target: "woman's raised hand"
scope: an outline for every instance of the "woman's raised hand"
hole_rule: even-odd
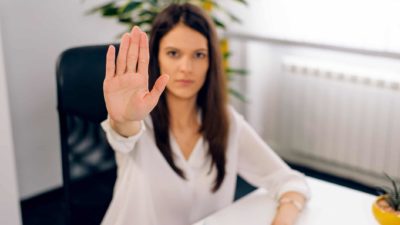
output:
[[[131,124],[140,121],[150,113],[157,103],[160,96],[166,87],[169,77],[168,75],[163,75],[158,78],[152,90],[148,90],[148,80],[149,50],[147,36],[145,32],[141,31],[138,27],[134,27],[130,33],[125,33],[122,38],[117,59],[115,64],[115,47],[110,45],[108,49],[106,63],[106,76],[103,84],[103,88],[106,106],[109,116],[113,123],[122,124]]]

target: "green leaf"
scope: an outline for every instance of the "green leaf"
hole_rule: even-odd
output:
[[[121,14],[126,14],[132,11],[142,5],[142,2],[132,1],[131,1],[127,3],[120,8],[119,7],[118,13]]]
[[[217,18],[213,16],[212,18],[216,26],[221,28],[225,30],[226,28],[224,23]]]
[[[248,4],[246,0],[234,0],[241,3],[247,6],[248,6]]]
[[[239,23],[241,23],[241,20],[237,17],[231,12],[223,7],[222,7],[216,2],[213,1],[211,2],[214,7],[221,11],[225,14],[233,21]]]
[[[132,24],[133,22],[131,17],[119,17],[118,20],[120,23],[128,24]]]
[[[391,199],[392,198],[386,197],[384,198],[391,208],[394,208],[394,204]]]
[[[247,75],[248,73],[248,71],[244,69],[237,69],[231,68],[227,68],[226,72],[228,73],[232,73],[240,75]]]
[[[211,0],[200,0],[201,3],[210,3],[214,6],[218,6],[218,5],[215,1]]]
[[[400,202],[396,201],[397,200],[389,197],[390,196],[385,196],[384,198],[390,206],[391,208],[396,209],[398,207],[399,203]]]
[[[228,11],[225,11],[225,13],[229,16],[231,20],[235,22],[240,23],[242,22],[241,19],[240,19],[237,17],[232,13]]]
[[[392,191],[393,193],[392,188],[385,186],[381,186],[377,188],[377,190],[380,195],[392,193]]]
[[[232,88],[228,88],[230,89],[228,90],[231,95],[232,95],[243,102],[247,102],[247,99],[240,93],[236,90]]]
[[[223,55],[223,59],[227,59],[231,56],[231,52],[225,52]]]
[[[225,14],[233,21],[239,23],[241,23],[241,20],[232,13],[226,9],[220,6],[217,2],[213,1],[207,1],[210,3],[217,9],[221,11]],[[208,0],[203,0],[200,2],[205,2]]]
[[[105,9],[110,8],[114,8],[115,4],[115,2],[110,2],[94,8],[84,13],[87,15],[92,14],[97,12],[101,12]]]
[[[384,173],[384,174],[391,182],[394,188],[395,196],[397,198],[399,198],[400,197],[399,194],[398,188],[395,180],[390,177],[387,173]]]
[[[152,22],[152,19],[146,19],[148,20],[143,20],[133,21],[134,24],[138,26],[141,26],[146,24],[150,24],[151,26]]]
[[[140,21],[141,20],[147,20],[151,21],[150,23],[151,25],[157,15],[157,13],[153,11],[145,10],[143,11],[139,14]]]
[[[149,16],[147,17],[154,18],[157,14],[158,13],[151,11],[147,10],[143,10],[140,14],[139,12],[139,16],[142,17]]]
[[[381,190],[382,190],[385,195],[384,199],[385,199],[390,206],[391,207],[396,210],[399,208],[400,208],[400,192],[399,187],[400,187],[399,183],[395,183],[397,182],[387,174],[384,172],[385,177],[389,180],[392,185],[391,187],[386,186],[382,186],[377,189],[378,191]]]
[[[118,14],[118,8],[112,7],[108,7],[110,8],[106,8],[102,10],[102,15],[106,17],[117,16]]]

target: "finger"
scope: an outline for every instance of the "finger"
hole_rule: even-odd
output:
[[[157,103],[163,91],[164,91],[169,79],[169,76],[165,74],[165,75],[160,76],[156,81],[153,87],[153,88],[146,98],[149,98],[150,104],[151,106],[155,106]]]
[[[149,50],[147,36],[145,32],[141,32],[139,48],[139,55],[138,68],[138,72],[141,76],[142,75],[148,76],[149,54]]]
[[[106,74],[105,78],[108,79],[110,79],[114,77],[115,73],[115,47],[112,45],[110,45],[107,52],[106,57]]]
[[[141,34],[141,33],[140,29],[136,26],[132,29],[131,33],[130,44],[127,57],[127,72],[136,72],[136,69],[139,51],[139,45]]]
[[[127,54],[129,46],[130,40],[130,34],[126,33],[125,33],[122,38],[121,41],[117,59],[117,62],[116,75],[120,75],[124,73],[125,73],[126,67],[126,62]]]

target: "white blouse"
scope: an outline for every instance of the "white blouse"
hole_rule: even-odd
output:
[[[177,175],[167,162],[157,147],[155,141],[151,117],[149,116],[142,121],[140,132],[134,136],[125,138],[116,133],[110,126],[109,121],[105,120],[101,125],[106,133],[107,138],[111,146],[115,151],[117,166],[117,179],[114,188],[113,198],[101,225],[189,225],[233,203],[237,178],[238,174],[251,184],[255,186],[267,189],[269,193],[277,199],[284,193],[288,191],[295,191],[301,193],[308,199],[310,195],[310,191],[303,174],[291,169],[280,158],[255,132],[239,113],[229,106],[230,127],[226,155],[226,173],[223,183],[215,193],[210,192],[216,175],[216,167],[208,175],[211,159],[207,154],[208,144],[202,137],[198,140],[188,160],[185,159],[174,137],[170,133],[171,146],[175,163],[186,174],[186,180]]]

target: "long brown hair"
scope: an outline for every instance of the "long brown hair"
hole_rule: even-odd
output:
[[[199,7],[189,4],[172,4],[158,14],[153,23],[149,41],[150,51],[149,76],[149,84],[151,88],[160,74],[158,57],[160,40],[165,35],[177,25],[181,23],[195,30],[203,35],[207,40],[208,44],[209,66],[206,76],[205,83],[199,91],[197,97],[197,106],[201,111],[202,121],[199,131],[207,141],[209,145],[208,155],[211,156],[212,161],[209,173],[210,174],[214,166],[217,168],[217,174],[212,191],[215,192],[220,188],[225,176],[226,153],[229,124],[226,106],[227,100],[226,84],[222,66],[222,60],[215,28],[209,17]],[[170,144],[169,135],[169,114],[165,91],[160,98],[158,103],[151,113],[153,124],[155,137],[157,146],[173,170],[180,176],[185,179],[185,175],[183,171],[175,165]]]

